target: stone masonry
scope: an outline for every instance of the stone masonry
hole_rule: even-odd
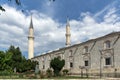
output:
[[[113,32],[111,33],[101,37],[99,37],[95,39],[88,40],[88,41],[73,45],[64,47],[57,50],[54,50],[45,54],[40,55],[35,57],[31,59],[39,62],[39,69],[43,71],[46,71],[49,67],[50,69],[50,61],[55,57],[56,57],[60,56],[62,60],[63,59],[65,60],[65,64],[64,69],[68,69],[69,70],[69,74],[82,74],[96,75],[111,76],[115,76],[120,75],[117,73],[120,73],[120,40],[120,32]]]

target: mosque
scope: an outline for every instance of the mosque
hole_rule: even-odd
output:
[[[29,29],[28,44],[28,58],[32,60],[38,61],[39,63],[39,69],[42,71],[46,71],[49,67],[50,69],[50,63],[51,59],[52,59],[59,56],[60,58],[65,60],[65,67],[64,65],[63,69],[67,69],[69,70],[69,74],[84,74],[105,76],[120,76],[120,41],[120,32],[113,32],[103,36],[99,37],[95,39],[91,39],[85,42],[82,42],[78,44],[71,45],[70,36],[71,38],[70,27],[69,20],[67,20],[66,27],[66,35],[65,33],[66,41],[66,47],[60,48],[56,50],[54,50],[45,54],[44,54],[37,56],[34,57],[33,55],[34,53],[34,30],[32,21],[32,17],[31,20]]]

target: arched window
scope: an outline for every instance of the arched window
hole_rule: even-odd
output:
[[[110,42],[108,39],[106,42],[105,40],[104,47],[105,49],[109,49],[111,47]]]
[[[48,59],[50,62],[51,58],[51,55],[48,55]]]
[[[88,46],[85,46],[84,48],[84,52],[87,53],[88,51]]]
[[[44,61],[44,55],[42,58],[42,61]]]
[[[59,54],[58,58],[61,59],[61,56]]]
[[[72,51],[71,49],[69,52],[69,56],[72,57],[73,56]]]

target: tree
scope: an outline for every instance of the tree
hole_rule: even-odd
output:
[[[0,71],[13,72],[14,69],[16,69],[16,72],[20,72],[20,73],[32,70],[35,70],[35,68],[38,63],[37,61],[26,60],[24,56],[23,57],[19,47],[15,48],[12,44],[6,52],[2,51],[0,51]]]
[[[19,71],[22,60],[22,54],[18,46],[16,49],[12,44],[6,52],[6,53],[10,53],[8,52],[12,53],[12,57],[11,60],[7,63],[10,67],[11,66],[12,69],[16,68],[16,72],[17,70],[19,73],[20,69]]]
[[[23,72],[31,70],[34,70],[36,65],[39,64],[35,61],[32,61],[28,59],[27,61],[23,55],[22,57],[22,52],[21,52],[19,47],[15,48],[15,47],[11,45],[7,51],[8,52],[12,53],[12,58],[11,59],[7,64],[12,67],[12,69],[16,68],[16,71],[19,72]]]
[[[0,51],[0,70],[3,71],[5,70],[12,71],[12,69],[7,63],[11,60],[12,56],[13,55],[9,52],[6,53],[2,51]]]
[[[55,57],[57,58],[52,59],[50,63],[50,65],[53,69],[54,70],[54,74],[55,76],[59,76],[61,70],[65,64],[65,60],[61,60],[60,57]]]
[[[0,71],[4,70],[3,69],[3,62],[5,55],[3,51],[0,51]]]

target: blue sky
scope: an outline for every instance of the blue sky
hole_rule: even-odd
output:
[[[83,42],[87,40],[96,38],[112,32],[115,31],[120,31],[120,0],[57,0],[54,2],[47,0],[21,0],[22,5],[21,6],[17,6],[14,2],[10,2],[6,3],[7,0],[2,0],[0,3],[7,10],[4,12],[0,11],[0,32],[1,36],[0,43],[0,50],[6,50],[11,45],[19,46],[22,51],[23,55],[27,58],[28,46],[28,40],[27,38],[28,34],[28,30],[30,22],[30,14],[32,13],[34,29],[35,41],[35,45],[34,47],[35,51],[34,55],[36,56],[42,54],[43,54],[49,51],[59,49],[57,48],[65,47],[65,34],[66,18],[68,15],[70,19],[71,35],[71,44],[74,45],[74,44]],[[24,12],[21,12],[23,8]]]
[[[32,10],[36,10],[50,16],[55,19],[56,19],[61,22],[65,22],[66,20],[66,16],[69,16],[71,20],[72,19],[79,19],[81,13],[85,12],[89,12],[93,14],[95,14],[100,11],[105,7],[115,1],[113,0],[57,0],[54,2],[51,1],[51,2],[48,0],[34,0],[36,1],[32,0],[23,0],[21,1],[23,5],[23,9]]]

